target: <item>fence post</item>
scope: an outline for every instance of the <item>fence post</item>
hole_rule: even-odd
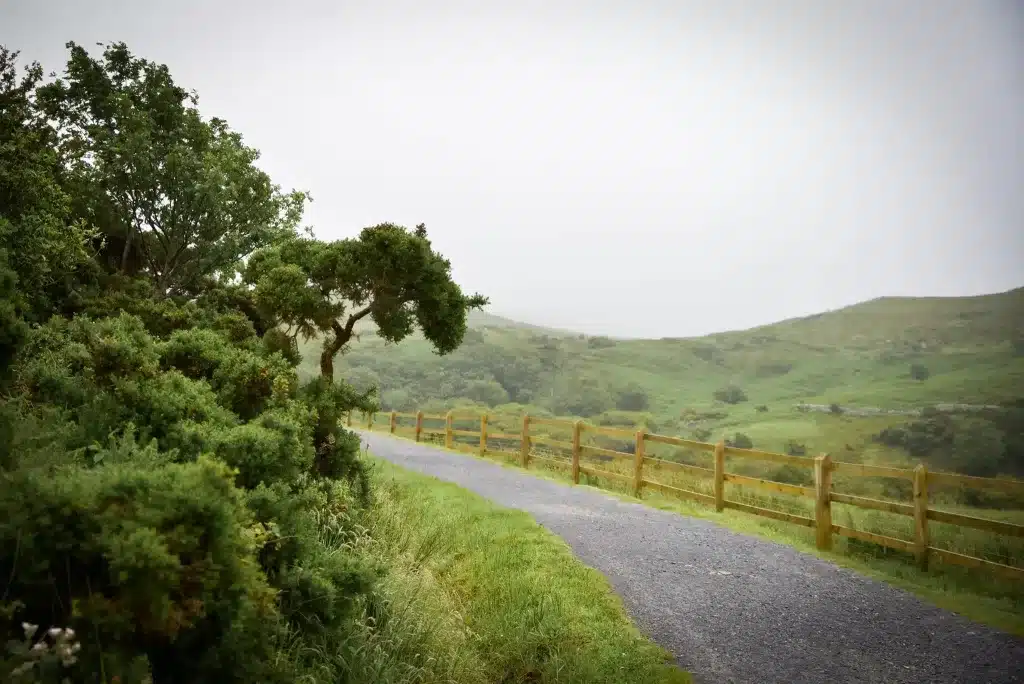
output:
[[[530,418],[528,413],[523,416],[521,443],[521,464],[523,468],[528,468],[530,449],[530,439],[529,432]]]
[[[572,477],[573,484],[578,484],[580,479],[581,434],[583,424],[581,420],[577,420],[573,422],[572,443],[572,463],[571,467]]]
[[[445,446],[449,449],[453,448],[453,415],[452,410],[446,413],[445,436]]]
[[[480,456],[484,456],[487,449],[487,433],[488,417],[487,413],[482,413],[480,421],[480,443],[479,448]]]
[[[715,445],[714,456],[714,489],[715,507],[716,511],[720,512],[724,510],[724,495],[725,453],[725,440],[719,442]]]
[[[832,462],[829,454],[822,454],[814,460],[816,541],[816,547],[820,550],[830,550],[832,546],[831,485]]]
[[[394,435],[396,430],[397,414],[395,411],[391,411],[390,416],[389,428],[390,434]]]
[[[645,442],[646,430],[642,428],[636,431],[635,440],[635,455],[634,472],[633,495],[637,497],[641,496],[643,481],[642,471],[645,454]]]
[[[416,415],[415,437],[415,441],[418,442],[421,440],[422,427],[423,417],[423,411],[418,411]]]
[[[913,470],[913,494],[915,533],[915,554],[918,565],[921,570],[927,570],[928,562],[929,533],[927,516],[928,506],[927,472],[924,464],[920,464]]]

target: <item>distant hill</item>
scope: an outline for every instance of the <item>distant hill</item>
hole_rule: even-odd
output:
[[[1024,287],[1004,293],[973,297],[941,298],[881,298],[833,311],[753,328],[698,337],[651,340],[616,340],[547,329],[484,313],[474,313],[464,345],[450,355],[439,357],[421,337],[388,346],[369,331],[337,363],[338,374],[358,385],[377,384],[385,406],[397,410],[471,402],[499,410],[513,410],[508,404],[530,405],[530,410],[631,424],[641,420],[665,433],[690,435],[744,432],[759,446],[779,449],[794,439],[814,450],[850,450],[894,458],[899,455],[876,444],[870,436],[915,410],[938,404],[1001,404],[1024,399]],[[852,416],[886,412],[855,411],[844,418],[795,408],[798,404],[890,409],[892,414],[858,418]],[[733,405],[716,399],[716,392],[732,386],[741,390],[746,399]]]
[[[528,330],[551,335],[562,336],[576,336],[580,333],[525,323],[484,311],[474,310],[469,313],[468,321],[469,327],[476,329],[487,328],[508,328]]]

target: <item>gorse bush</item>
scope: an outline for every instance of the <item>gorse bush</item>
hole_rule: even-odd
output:
[[[465,295],[451,279],[449,263],[431,248],[423,225],[411,231],[389,223],[365,229],[358,238],[325,243],[298,236],[305,193],[283,193],[253,163],[257,156],[222,120],[200,117],[194,96],[174,83],[166,67],[136,58],[121,44],[106,47],[99,60],[73,44],[65,76],[44,84],[38,65],[19,73],[16,53],[0,49],[0,350],[0,642],[0,676],[4,681],[237,682],[356,682],[375,654],[344,649],[368,631],[364,613],[384,569],[357,543],[371,498],[356,435],[339,426],[346,411],[377,409],[374,389],[359,391],[327,372],[360,318],[370,316],[394,343],[418,329],[444,354],[462,343],[467,311],[487,300]],[[325,331],[319,378],[300,384],[298,338]]]
[[[742,388],[734,385],[730,385],[714,391],[713,395],[716,400],[729,404],[736,404],[747,401],[748,397]]]

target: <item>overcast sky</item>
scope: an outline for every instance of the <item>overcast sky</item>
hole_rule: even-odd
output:
[[[201,111],[225,118],[263,153],[261,164],[281,186],[310,190],[314,200],[306,216],[321,239],[344,237],[377,222],[425,223],[437,248],[450,258],[459,284],[491,296],[493,312],[534,323],[623,336],[681,336],[748,327],[889,295],[970,295],[1024,286],[1024,3],[948,0],[797,2],[531,0],[520,2],[265,0],[0,0],[0,41],[50,69],[63,69],[66,42],[126,41],[136,54],[168,64],[180,85],[199,91]]]

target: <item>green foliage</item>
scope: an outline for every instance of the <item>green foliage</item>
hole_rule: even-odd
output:
[[[785,448],[785,453],[796,456],[806,456],[807,450],[805,444],[792,439],[786,441]]]
[[[834,415],[839,415],[843,413],[843,408],[837,403],[834,402],[829,405],[829,412]]]
[[[245,280],[254,286],[255,301],[263,312],[293,333],[309,338],[316,334],[325,335],[320,360],[322,378],[333,381],[333,359],[349,342],[359,321],[369,316],[377,328],[377,335],[386,342],[398,343],[418,328],[441,355],[458,348],[465,336],[467,312],[488,303],[481,295],[466,295],[451,278],[449,262],[433,250],[422,223],[414,231],[392,224],[382,224],[364,229],[357,238],[324,243],[311,239],[293,239],[255,253],[246,267]]]
[[[73,172],[76,213],[100,229],[106,238],[105,257],[119,272],[148,274],[158,293],[180,293],[198,285],[204,278],[231,271],[242,257],[296,230],[306,197],[298,192],[283,194],[255,164],[259,155],[220,119],[203,120],[197,108],[197,97],[174,83],[167,67],[133,56],[122,42],[106,46],[101,59],[94,58],[82,47],[69,42],[70,58],[63,76],[37,90],[42,111],[56,127],[59,153]]]
[[[619,392],[616,402],[616,408],[625,411],[645,411],[649,409],[650,405],[650,400],[648,395],[639,385],[631,384]]]
[[[42,321],[62,305],[75,292],[69,277],[88,264],[86,244],[91,234],[79,223],[72,221],[69,195],[62,187],[64,173],[55,150],[53,130],[34,106],[34,94],[42,78],[42,68],[37,64],[28,65],[19,77],[17,62],[18,54],[0,45],[0,285],[5,289],[4,310],[9,307],[33,322]],[[13,281],[18,283],[17,297],[11,290]],[[0,316],[11,316],[9,311]]]
[[[111,677],[119,674],[141,656],[160,670],[161,679],[179,681],[246,681],[220,665],[216,646],[234,620],[248,612],[274,617],[274,598],[258,570],[249,514],[227,468],[214,462],[202,462],[145,469],[124,464],[92,470],[73,469],[55,476],[30,470],[0,474],[0,567],[9,579],[5,595],[16,598],[14,621],[2,625],[4,640],[20,637],[15,626],[23,621],[38,625],[65,625],[86,636],[73,671],[76,679],[103,670]]]
[[[509,393],[496,381],[488,380],[473,380],[468,383],[462,395],[471,400],[491,407],[503,404],[508,403],[510,399]]]
[[[605,336],[597,336],[593,337],[587,338],[587,346],[591,349],[607,349],[615,346],[615,341]]]
[[[930,375],[928,368],[923,364],[919,363],[915,363],[910,365],[910,377],[918,381],[925,381]]]
[[[122,43],[107,47],[99,60],[74,44],[64,77],[44,86],[35,64],[19,77],[14,53],[0,49],[0,573],[6,579],[0,603],[0,678],[20,681],[237,682],[354,681],[384,654],[355,649],[383,570],[360,541],[370,494],[356,435],[340,427],[340,417],[351,409],[376,410],[375,389],[362,392],[329,376],[301,386],[295,368],[300,360],[288,297],[278,302],[233,276],[255,249],[254,263],[292,244],[305,195],[281,193],[254,164],[258,156],[222,120],[201,118],[194,97],[173,82],[166,67],[133,57]],[[461,295],[446,260],[431,249],[421,226],[413,234],[388,226],[365,230],[360,240],[338,243],[303,242],[332,293],[364,306],[393,342],[407,335],[407,315],[446,353],[464,338],[466,311],[485,300]],[[493,401],[507,401],[507,394],[494,383]]]
[[[789,464],[787,464],[772,470],[768,475],[768,479],[778,482],[807,486],[813,485],[813,477],[809,469]]]
[[[748,400],[747,395],[743,389],[735,385],[728,385],[715,391],[713,395],[716,400],[729,404],[737,404]]]
[[[753,440],[747,435],[737,431],[732,438],[726,440],[726,445],[737,448],[746,449],[752,449],[754,446]]]

